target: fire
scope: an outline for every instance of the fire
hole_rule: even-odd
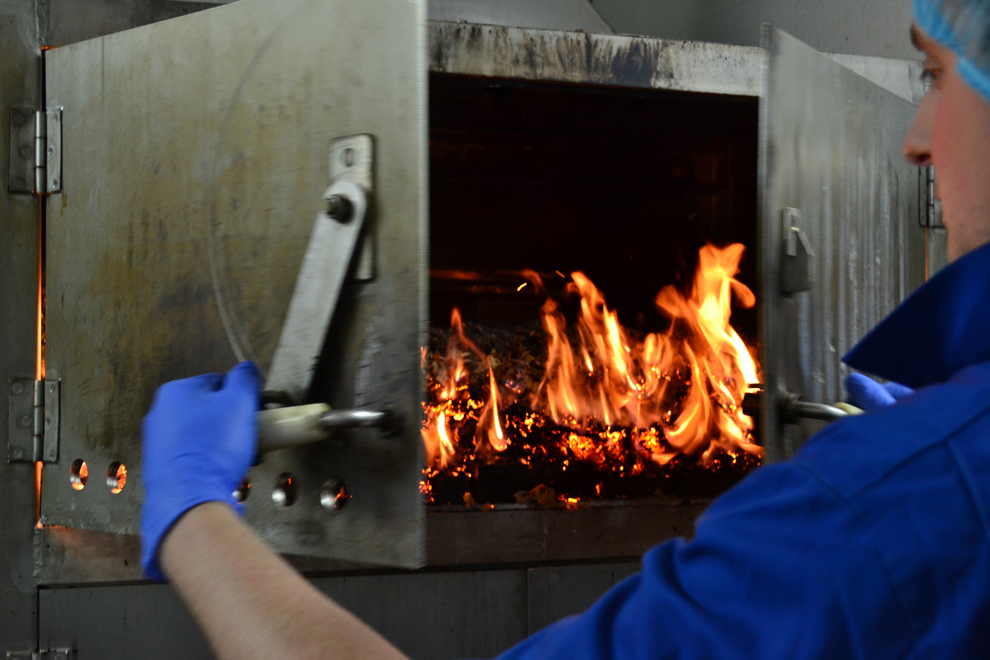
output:
[[[569,469],[591,470],[623,478],[660,473],[675,459],[713,469],[727,462],[757,465],[763,450],[752,442],[753,420],[742,412],[742,400],[750,384],[759,382],[759,369],[751,351],[730,324],[732,299],[743,308],[755,305],[755,295],[736,278],[744,247],[737,243],[724,248],[702,247],[692,290],[686,296],[670,285],[656,295],[655,306],[672,322],[666,331],[641,336],[624,328],[602,294],[582,272],[573,272],[565,292],[581,301],[576,324],[569,328],[558,302],[548,297],[541,312],[547,359],[538,384],[513,375],[513,365],[502,356],[485,354],[465,333],[460,313],[454,309],[445,354],[428,365],[424,350],[424,366],[430,374],[422,433],[428,462],[422,490],[430,500],[433,479],[476,475],[481,466],[511,462],[528,466],[551,463],[563,474]],[[471,393],[471,375],[484,372],[485,391]],[[579,500],[565,492],[557,500],[568,505]],[[544,284],[532,273],[529,282],[540,290]],[[600,482],[589,496],[603,496]],[[500,382],[495,372],[509,376]]]

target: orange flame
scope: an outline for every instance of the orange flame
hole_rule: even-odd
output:
[[[570,335],[556,301],[547,298],[541,313],[547,344],[547,361],[542,381],[526,402],[530,411],[514,428],[524,440],[534,424],[554,423],[572,430],[559,437],[560,448],[570,457],[599,466],[614,465],[618,472],[628,468],[620,463],[625,433],[612,428],[631,429],[636,452],[661,467],[678,455],[690,456],[707,466],[717,450],[734,457],[745,454],[760,457],[763,450],[752,442],[753,420],[742,412],[742,400],[750,384],[759,382],[759,369],[749,349],[730,324],[732,298],[743,308],[755,304],[755,295],[735,277],[745,247],[736,243],[722,249],[709,245],[701,249],[693,289],[688,297],[668,285],[654,299],[658,309],[672,320],[669,330],[636,338],[623,328],[615,311],[608,308],[603,295],[583,273],[573,272],[566,291],[581,298],[575,333]],[[455,309],[444,363],[431,387],[437,401],[427,404],[422,432],[430,471],[450,469],[456,460],[474,459],[487,452],[504,452],[512,441],[499,419],[500,393],[490,358],[465,336],[460,313]],[[472,399],[468,389],[467,353],[487,370],[488,391],[484,404]],[[458,457],[457,431],[469,418],[477,422],[473,455]],[[608,427],[604,432],[587,432],[593,422]],[[644,466],[637,461],[624,474],[641,472]],[[542,290],[538,277],[532,283]]]

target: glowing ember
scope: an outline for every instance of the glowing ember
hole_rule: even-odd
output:
[[[524,358],[502,350],[487,354],[467,336],[458,310],[452,313],[452,329],[444,354],[423,352],[424,368],[428,375],[428,398],[422,430],[427,460],[421,490],[429,501],[449,501],[458,490],[466,501],[481,472],[501,473],[505,482],[522,486],[515,500],[547,502],[546,492],[533,496],[534,486],[548,489],[562,506],[573,507],[582,499],[614,497],[619,478],[624,492],[652,494],[673,469],[715,472],[733,470],[737,475],[759,463],[763,450],[752,442],[753,420],[742,413],[742,400],[749,384],[759,382],[759,370],[747,346],[729,323],[732,297],[743,308],[756,303],[752,291],[735,279],[744,247],[738,243],[721,249],[709,245],[702,249],[692,291],[687,298],[670,285],[659,292],[654,303],[671,321],[668,331],[640,336],[624,329],[598,289],[580,272],[573,273],[565,291],[581,300],[576,325],[569,329],[557,301],[548,298],[542,310],[545,356],[536,379],[526,373],[537,358],[523,350]],[[532,273],[530,283],[540,291],[544,284]],[[437,487],[452,491],[438,499]],[[476,491],[470,502],[482,499]]]

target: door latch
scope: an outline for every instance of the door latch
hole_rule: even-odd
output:
[[[783,208],[782,213],[783,236],[780,275],[780,281],[781,293],[788,295],[808,290],[811,286],[811,264],[814,254],[807,236],[800,228],[801,220],[801,211],[795,208]]]

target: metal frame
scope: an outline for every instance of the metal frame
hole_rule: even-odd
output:
[[[8,130],[1,130],[3,154],[0,160],[0,181],[4,182],[0,197],[0,353],[0,381],[6,386],[10,378],[36,379],[36,361],[39,290],[39,210],[37,197],[13,195],[7,190],[9,139]],[[4,447],[0,454],[0,559],[0,652],[37,649],[38,599],[34,582],[33,541],[36,505],[35,466],[29,463],[8,463],[6,459],[8,438],[8,405],[0,405],[0,441]],[[12,107],[40,107],[40,56],[33,2],[29,0],[0,0],[0,115],[6,128]]]
[[[429,24],[429,67],[435,72],[753,96],[761,94],[764,52],[754,48],[451,23]],[[0,651],[60,645],[66,640],[39,639],[38,584],[45,588],[45,602],[53,605],[47,623],[78,601],[65,596],[86,591],[46,588],[72,585],[131,584],[126,587],[98,587],[128,596],[130,605],[143,600],[157,608],[171,593],[166,586],[140,586],[138,537],[54,528],[34,529],[34,473],[31,465],[0,465],[0,602]],[[600,507],[578,512],[507,507],[494,511],[433,511],[426,516],[427,563],[430,567],[509,566],[539,562],[584,562],[608,557],[630,557],[668,536],[688,534],[705,502],[674,504],[661,503],[626,507]],[[34,371],[37,288],[37,204],[31,197],[14,200],[8,194],[0,195],[0,259],[5,276],[0,279],[0,370],[0,379],[31,376]],[[11,20],[16,29],[0,31],[0,107],[40,105],[37,34],[50,35],[49,45],[71,42],[76,28],[65,11],[51,13],[38,2],[43,29],[37,29],[33,3],[26,0],[0,0],[0,20]],[[917,99],[913,86],[902,84],[913,63],[835,56],[837,60],[905,98]],[[343,586],[356,567],[328,560],[289,557],[298,568],[311,574],[336,573],[334,585],[319,583],[346,605],[352,605]],[[87,38],[159,19],[206,7],[183,3],[163,3],[160,11],[118,18],[130,24],[80,25]],[[528,569],[530,600],[540,604],[545,622],[557,617],[546,594],[554,569]],[[387,573],[397,580],[437,582],[431,573]],[[185,614],[176,602],[165,616],[170,625]],[[601,538],[602,545],[582,546],[574,541]],[[9,427],[2,416],[7,406],[0,406],[0,435]],[[481,647],[496,652],[512,639]],[[534,612],[531,604],[529,626],[521,632],[534,632]],[[596,594],[618,578],[596,583]],[[449,593],[464,593],[465,585],[457,582]],[[577,565],[583,583],[589,568]],[[630,535],[622,539],[613,536],[621,531]]]

